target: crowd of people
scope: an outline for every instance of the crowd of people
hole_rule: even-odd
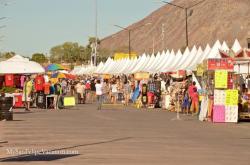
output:
[[[170,76],[160,76],[156,74],[147,80],[135,80],[134,75],[127,76],[123,75],[119,76],[114,76],[110,79],[106,79],[95,77],[82,77],[75,81],[76,84],[74,89],[78,97],[78,104],[89,102],[87,103],[92,103],[96,100],[98,104],[98,108],[96,109],[101,109],[102,103],[108,103],[115,104],[120,103],[127,107],[131,101],[134,103],[137,101],[144,102],[145,107],[152,103],[154,108],[158,108],[162,107],[163,97],[164,94],[170,95],[170,104],[176,107],[177,101],[176,97],[180,97],[178,102],[181,106],[182,113],[187,113],[198,114],[199,110],[199,94],[195,82],[193,82],[188,79],[185,81],[181,81],[181,86],[174,86],[175,82],[173,80]],[[146,86],[146,95],[148,96],[145,102],[143,100],[143,86]],[[152,93],[153,97],[149,97],[149,93]]]
[[[66,95],[67,95],[69,91],[68,87],[69,87],[68,83],[70,82],[65,79],[58,79],[58,81],[54,83],[50,81],[48,77],[45,75],[40,74],[34,77],[30,76],[25,76],[24,80],[22,100],[24,104],[26,110],[29,111],[30,109],[31,104],[40,108],[48,108],[46,107],[45,106],[45,96],[48,95],[54,95],[54,99],[53,100],[49,100],[50,103],[53,103],[53,105],[48,105],[51,107],[53,106],[54,109],[58,109],[60,105],[60,100],[61,96]],[[41,96],[42,100],[37,96]]]
[[[127,107],[131,102],[135,103],[139,102],[143,105],[149,107],[153,104],[153,108],[167,107],[168,110],[170,105],[176,106],[178,99],[178,104],[180,104],[183,113],[190,113],[197,114],[199,111],[199,95],[194,81],[190,83],[189,78],[184,81],[176,82],[168,75],[152,75],[148,80],[136,80],[133,75],[123,75],[110,77],[106,79],[102,77],[86,76],[77,77],[75,80],[63,78],[53,81],[45,74],[39,74],[35,76],[22,76],[20,80],[22,80],[21,86],[22,90],[22,100],[27,111],[29,111],[31,107],[59,109],[63,108],[63,98],[66,96],[75,97],[77,104],[82,104],[89,103],[87,104],[97,103],[97,109],[100,110],[103,103],[114,104],[120,103]],[[54,97],[48,97],[48,105],[45,106],[45,98],[49,95]],[[169,101],[164,103],[165,95],[168,95]],[[164,106],[163,104],[170,104]]]

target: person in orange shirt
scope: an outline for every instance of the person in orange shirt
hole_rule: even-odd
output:
[[[193,91],[193,93],[191,97],[192,101],[190,110],[192,113],[192,115],[198,115],[199,111],[199,95],[197,91],[197,88],[194,88]]]
[[[45,95],[49,95],[50,94],[50,90],[51,82],[49,81],[50,82],[45,82],[44,85],[44,93]]]

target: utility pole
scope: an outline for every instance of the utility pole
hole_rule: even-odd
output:
[[[113,25],[121,29],[128,31],[128,45],[129,49],[128,47],[129,51],[129,58],[131,58],[131,32],[136,29],[138,29],[145,26],[149,25],[152,23],[147,23],[142,25],[131,29],[132,28],[127,28],[117,25]]]
[[[155,36],[153,36],[153,54],[155,54]]]
[[[162,39],[162,50],[164,50],[165,43],[164,45],[165,37],[165,24],[163,22],[162,27],[162,35],[161,33],[162,37],[161,35]]]
[[[189,41],[188,28],[188,17],[192,15],[192,12],[190,12],[189,16],[188,14],[188,10],[204,2],[205,1],[207,0],[203,0],[191,6],[186,7],[177,5],[170,2],[162,1],[162,2],[172,6],[174,6],[178,8],[183,9],[185,12],[185,24],[186,40],[186,47],[190,46],[189,45]]]
[[[97,39],[98,27],[98,5],[97,0],[95,0],[95,40],[94,55],[94,59],[93,63],[95,63],[92,65],[96,66],[97,62],[96,64],[97,60],[96,62],[97,54],[97,49],[98,43]]]

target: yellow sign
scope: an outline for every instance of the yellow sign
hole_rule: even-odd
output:
[[[238,90],[226,90],[226,105],[229,106],[234,106],[238,105]]]
[[[137,54],[135,53],[131,53],[130,55],[126,53],[115,53],[114,56],[114,60],[117,61],[127,58],[136,59],[137,58]]]
[[[111,79],[112,77],[112,75],[108,74],[103,74],[102,77],[104,79]]]
[[[197,76],[203,76],[204,71],[204,67],[203,64],[199,64],[197,67]]]
[[[64,106],[75,106],[75,97],[65,97],[64,100]]]
[[[148,72],[138,72],[137,74],[136,72],[134,78],[137,80],[149,79],[150,75]]]
[[[224,70],[216,70],[215,73],[215,88],[227,88],[228,78],[228,72]]]

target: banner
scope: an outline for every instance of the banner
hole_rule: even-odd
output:
[[[215,73],[215,88],[225,88],[223,89],[227,88],[228,84],[227,86],[228,80],[228,72],[225,70],[216,70]]]
[[[75,106],[76,102],[75,104],[75,97],[64,97],[64,106]]]
[[[221,59],[208,59],[207,64],[207,69],[210,70],[224,70],[233,71],[234,69],[234,65],[235,61],[231,58],[223,58]]]
[[[226,90],[226,106],[237,106],[238,104],[238,90]]]
[[[204,72],[204,68],[203,64],[199,64],[197,67],[197,76],[201,76],[199,77],[203,76]]]
[[[136,72],[134,78],[137,80],[149,79],[150,75],[148,72],[138,72],[137,74]]]

